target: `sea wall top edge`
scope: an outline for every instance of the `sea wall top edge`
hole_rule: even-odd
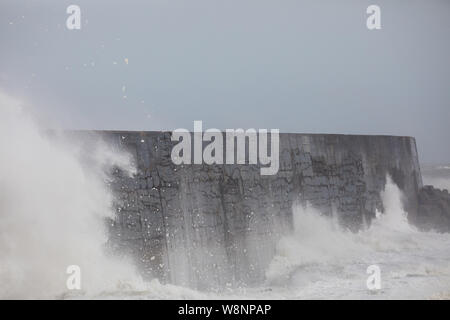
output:
[[[318,133],[296,132],[280,132],[280,135],[319,136],[338,136],[353,137],[351,136],[358,137],[375,137],[406,138],[416,140],[413,136],[394,135],[380,134],[351,134],[329,133]],[[78,133],[76,132],[85,133],[96,133],[103,134],[101,133],[112,134],[130,134],[153,135],[168,133],[170,133],[173,131],[165,130],[159,131],[125,130],[94,130],[84,129],[82,130],[64,130],[65,132],[69,132]],[[221,132],[225,132],[225,130],[220,130]],[[194,133],[191,130],[190,133]]]

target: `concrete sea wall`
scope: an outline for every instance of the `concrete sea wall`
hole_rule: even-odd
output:
[[[277,240],[292,229],[292,206],[296,203],[302,205],[308,202],[326,214],[336,214],[341,224],[355,231],[374,217],[376,209],[383,210],[380,195],[389,173],[405,195],[404,201],[411,220],[417,219],[418,194],[422,184],[415,141],[412,137],[308,134],[280,134],[280,167],[278,173],[272,176],[262,176],[258,165],[175,165],[171,160],[171,151],[176,142],[171,142],[171,132],[112,132],[99,132],[103,138],[117,148],[126,150],[134,156],[138,170],[136,177],[127,177],[117,171],[112,187],[116,195],[117,217],[111,229],[111,244],[133,254],[145,274],[167,282],[199,288],[222,287],[258,283],[264,279],[264,271],[273,257]]]

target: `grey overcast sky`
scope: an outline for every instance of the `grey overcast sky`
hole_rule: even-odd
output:
[[[193,129],[193,120],[203,120],[204,128],[278,128],[284,132],[375,134],[411,135],[417,138],[421,160],[428,162],[450,162],[450,0],[370,0],[150,0],[146,1],[126,0],[0,0],[0,90],[30,103],[38,115],[68,129],[172,130],[176,128]],[[67,30],[65,23],[67,18],[66,9],[71,3],[81,6],[82,30]],[[371,3],[381,6],[381,30],[366,29],[366,9]]]

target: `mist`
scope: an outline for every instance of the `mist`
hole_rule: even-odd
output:
[[[94,152],[89,155],[84,154],[80,141],[69,139],[61,132],[50,135],[48,131],[39,127],[28,112],[26,105],[0,92],[0,147],[2,151],[0,164],[0,298],[48,298],[63,297],[71,294],[65,284],[69,276],[66,272],[68,267],[72,265],[80,266],[81,272],[81,292],[94,296],[107,289],[112,290],[130,283],[137,284],[139,277],[131,262],[124,258],[118,258],[106,253],[106,243],[108,239],[106,220],[114,218],[112,195],[107,186],[108,174],[113,167],[118,167],[132,175],[133,169],[129,155],[115,153],[98,139]]]

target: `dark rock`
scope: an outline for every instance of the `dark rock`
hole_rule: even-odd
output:
[[[419,214],[417,224],[421,229],[428,230],[433,230],[441,232],[450,232],[450,196],[447,190],[443,190],[437,189],[432,186],[424,186],[419,193]]]

